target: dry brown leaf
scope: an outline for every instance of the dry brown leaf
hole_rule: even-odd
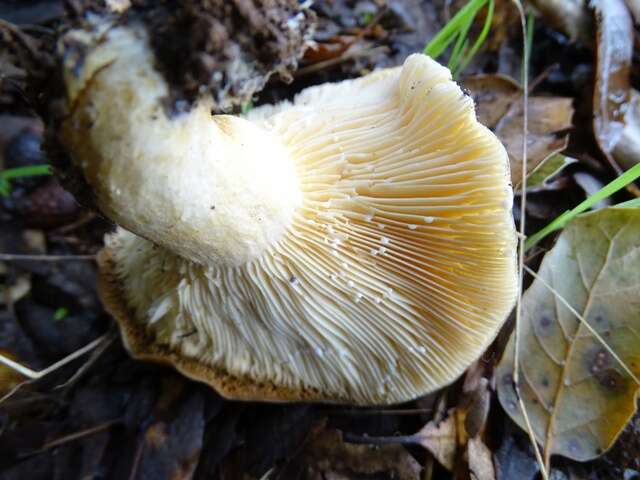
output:
[[[635,90],[631,90],[631,98],[629,102],[626,106],[626,110],[624,118],[624,128],[620,137],[612,152],[613,156],[619,165],[625,170],[629,169],[640,162],[640,94]]]
[[[451,471],[453,469],[457,444],[456,420],[455,409],[451,409],[448,413],[447,417],[438,423],[431,421],[426,424],[415,436],[417,442],[429,451],[441,465]]]
[[[508,112],[512,104],[520,98],[521,94],[521,89],[518,83],[508,76],[496,74],[484,74],[464,78],[462,82],[463,87],[468,90],[476,105],[476,111],[479,121],[491,129],[495,129],[498,123]]]
[[[577,159],[560,154],[554,154],[541,163],[538,168],[531,172],[527,180],[527,191],[533,193],[548,190],[552,190],[561,188],[563,182],[557,181],[564,169],[570,165],[578,163]]]
[[[467,452],[470,475],[472,480],[496,480],[495,471],[492,459],[492,455],[489,449],[479,437],[470,438],[467,445]]]
[[[397,444],[377,446],[344,443],[341,431],[332,429],[320,431],[308,444],[305,450],[305,463],[309,469],[307,478],[352,478],[356,475],[375,475],[402,480],[419,480],[421,468],[419,464],[403,446]]]
[[[476,104],[477,114],[480,122],[492,129],[503,143],[510,157],[512,182],[516,188],[520,184],[522,169],[522,138],[523,126],[522,91],[520,86],[509,77],[498,75],[480,75],[465,79],[463,84],[470,92]],[[532,173],[545,159],[565,149],[568,142],[568,135],[564,132],[573,126],[571,121],[573,113],[572,99],[567,97],[552,97],[530,96],[528,106],[528,174]]]
[[[544,258],[536,279],[523,297],[520,344],[520,391],[538,442],[543,446],[546,464],[553,453],[581,461],[591,460],[610,447],[635,411],[638,386],[629,374],[561,301],[543,284],[542,279],[555,289],[597,332],[635,374],[640,374],[640,285],[640,210],[631,208],[609,208],[577,217],[561,234],[554,248]],[[497,371],[499,400],[507,413],[524,429],[524,422],[512,384],[514,357],[514,340],[512,336]]]
[[[596,139],[600,148],[615,171],[619,174],[622,170],[615,153],[616,147],[625,136],[625,142],[618,150],[619,154],[628,150],[626,142],[640,135],[636,130],[638,126],[634,112],[635,105],[632,101],[630,85],[630,72],[633,54],[634,32],[631,15],[623,0],[598,0],[593,2],[597,24],[597,55],[596,76],[593,100],[593,123]],[[628,120],[630,131],[625,132],[625,127]],[[625,158],[625,163],[634,163]]]
[[[24,381],[25,378],[13,369],[6,366],[0,364],[0,397],[14,388],[21,382]],[[0,354],[12,360],[17,361],[18,359],[13,355],[9,352],[0,349]]]
[[[633,16],[636,23],[640,23],[640,0],[625,0],[627,6],[631,12]]]
[[[532,2],[550,24],[557,28],[569,36],[573,41],[577,40],[587,45],[592,44],[593,40],[590,34],[593,29],[593,19],[587,7],[587,1],[583,0],[533,0]]]
[[[490,407],[490,403],[491,397],[488,386],[488,379],[482,378],[480,383],[476,389],[471,393],[468,406],[465,410],[464,423],[464,429],[469,437],[475,437],[481,435],[484,431]]]

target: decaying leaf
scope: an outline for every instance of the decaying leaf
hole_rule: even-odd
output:
[[[183,401],[181,397],[181,388],[167,383],[162,396],[158,402],[150,423],[144,431],[140,432],[136,449],[136,459],[131,466],[129,478],[169,478],[177,480],[184,480],[191,479],[197,466],[201,451],[204,429],[204,397],[199,394],[193,394]]]
[[[0,365],[0,397],[14,388],[22,381],[24,380],[24,377],[14,370],[4,365]],[[0,350],[0,355],[1,355],[15,361],[17,360],[11,353],[6,351]]]
[[[553,249],[544,259],[536,280],[524,295],[520,342],[520,390],[538,442],[543,446],[547,463],[551,454],[557,454],[581,461],[594,458],[610,447],[635,410],[638,385],[605,348],[554,294],[544,285],[543,280],[558,292],[599,334],[635,375],[640,373],[640,300],[637,294],[640,284],[640,210],[629,208],[608,208],[576,218],[562,233]],[[513,335],[497,370],[499,399],[504,409],[523,428],[524,423],[512,385],[514,342]]]
[[[593,20],[587,8],[587,2],[584,0],[532,0],[533,4],[551,24],[569,36],[572,40],[576,40],[589,45],[593,42],[591,35]]]
[[[378,446],[345,443],[339,430],[329,429],[320,431],[315,437],[310,440],[305,450],[305,457],[304,462],[307,466],[307,478],[327,478],[336,479],[359,478],[363,475],[379,478],[394,478],[400,480],[419,480],[421,468],[418,463],[403,446],[397,444]]]
[[[578,171],[573,174],[573,178],[576,184],[585,192],[585,196],[588,197],[595,194],[605,186],[604,182],[589,172],[585,171]],[[612,201],[611,197],[603,199],[592,206],[593,211],[594,210],[607,207],[612,205]]]
[[[40,359],[37,354],[37,349],[23,329],[15,315],[8,310],[0,311],[0,355],[8,359],[22,364],[32,368],[38,368],[42,366]],[[0,397],[26,379],[23,376],[10,367],[0,364]]]
[[[493,465],[491,453],[489,449],[479,437],[470,438],[467,445],[467,452],[470,476],[472,480],[495,480],[495,470]]]
[[[539,467],[532,452],[528,451],[531,447],[527,439],[520,445],[516,438],[515,431],[516,427],[508,422],[506,429],[501,445],[494,455],[494,463],[496,476],[496,480],[509,480],[513,479],[524,480],[535,480],[539,471]]]
[[[523,122],[522,91],[520,86],[513,80],[508,77],[499,75],[481,75],[465,79],[463,86],[469,90],[477,105],[477,112],[479,120],[493,130],[505,146],[510,158],[512,181],[516,189],[520,184],[522,172],[522,144]],[[568,142],[567,130],[572,127],[572,118],[573,112],[572,99],[567,97],[530,96],[528,106],[528,174],[532,173],[548,157],[565,149]]]
[[[625,136],[625,143],[618,148],[618,154],[623,158],[629,153],[627,143],[635,137],[640,136],[640,133],[633,131],[638,128],[634,109],[638,107],[632,100],[630,85],[630,72],[633,55],[634,33],[632,17],[623,0],[596,0],[592,2],[595,9],[597,24],[597,66],[593,102],[593,123],[596,139],[600,148],[615,171],[620,174],[623,166],[616,156],[616,147]],[[627,164],[634,162],[626,157],[623,161]],[[627,122],[629,122],[629,130],[625,132]],[[625,169],[630,165],[624,165]]]
[[[631,90],[631,100],[625,105],[624,127],[618,142],[613,149],[612,154],[616,161],[622,168],[626,170],[634,166],[635,164],[640,163],[640,93],[635,90]]]
[[[468,405],[463,409],[464,415],[464,430],[470,438],[476,437],[482,434],[485,428],[489,412],[491,397],[488,386],[488,379],[482,378],[478,386],[474,391],[470,393]]]
[[[567,167],[578,162],[579,161],[574,158],[557,153],[551,156],[542,162],[540,164],[533,172],[531,172],[527,180],[527,191],[532,192],[550,189],[554,189],[553,183],[555,178]]]
[[[631,12],[633,16],[636,23],[640,23],[640,0],[625,0],[627,6]]]
[[[431,421],[426,424],[415,436],[419,444],[428,450],[436,459],[440,464],[449,470],[452,470],[454,466],[455,455],[457,446],[456,421],[455,408],[448,411],[448,416],[438,423]]]
[[[0,305],[11,304],[18,301],[28,294],[31,288],[30,277],[25,274],[17,276],[14,282],[9,285],[0,284]],[[0,264],[0,274],[2,270],[2,264]]]

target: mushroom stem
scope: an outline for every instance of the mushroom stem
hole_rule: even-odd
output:
[[[255,258],[280,239],[290,224],[301,197],[295,166],[286,148],[277,137],[246,120],[226,115],[211,116],[211,98],[204,94],[188,112],[170,115],[163,106],[170,95],[165,79],[154,69],[154,58],[142,28],[102,26],[92,33],[72,32],[65,38],[65,59],[64,70],[70,113],[61,126],[60,137],[95,194],[98,207],[110,218],[127,229],[170,250],[187,259],[201,263],[233,266],[240,265]]]

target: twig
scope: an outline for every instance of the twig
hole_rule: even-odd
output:
[[[0,261],[35,261],[56,262],[58,261],[95,260],[97,255],[55,255],[37,254],[33,255],[29,254],[18,254],[0,253]]]
[[[345,410],[325,411],[329,415],[362,416],[377,415],[419,415],[433,413],[433,409],[423,409],[418,408],[414,409],[399,409],[395,410],[391,409],[385,410],[378,409],[364,410]]]
[[[36,46],[33,45],[30,37],[22,32],[20,28],[13,24],[0,18],[0,29],[4,29],[12,35],[26,48],[28,52],[34,59],[38,59],[42,58],[42,57]]]
[[[343,436],[345,442],[350,443],[359,444],[382,445],[398,444],[409,445],[420,445],[420,438],[416,435],[381,436],[372,437],[364,435],[357,435],[345,432]]]
[[[95,348],[106,339],[109,334],[106,334],[99,337],[87,345],[72,353],[64,358],[44,369],[39,371],[35,371],[19,363],[12,360],[4,355],[0,354],[0,363],[1,363],[17,372],[31,380],[37,380],[47,375],[60,368]]]
[[[48,442],[40,448],[34,451],[30,452],[27,456],[35,455],[65,444],[108,429],[114,425],[122,422],[122,419],[115,419],[96,426],[92,427],[70,434],[69,434]]]
[[[320,70],[339,64],[350,59],[372,55],[378,52],[384,52],[388,51],[388,47],[384,46],[380,46],[369,48],[365,48],[361,47],[357,48],[352,48],[353,44],[347,48],[343,54],[338,57],[318,62],[301,68],[296,71],[294,75],[296,78],[313,73]]]
[[[62,389],[70,386],[78,380],[88,369],[92,367],[95,363],[113,342],[117,336],[116,332],[113,330],[105,335],[104,342],[95,349],[87,361],[67,380],[61,384],[56,386],[55,389]]]
[[[518,252],[518,289],[515,314],[513,386],[518,402],[519,407],[524,419],[529,437],[532,444],[537,462],[540,468],[543,479],[548,480],[548,474],[524,402],[520,393],[519,382],[519,356],[520,328],[522,313],[522,296],[524,269],[525,238],[527,187],[527,153],[528,130],[529,62],[529,55],[527,41],[527,27],[525,13],[520,0],[512,0],[519,12],[522,32],[523,50],[523,89],[523,133],[522,150],[520,220],[519,225]]]
[[[602,337],[587,321],[559,292],[542,277],[525,265],[525,270],[537,280],[541,282],[547,289],[551,291],[556,298],[573,314],[602,345],[606,350],[620,365],[627,374],[640,386],[640,380],[626,364],[605,341]]]

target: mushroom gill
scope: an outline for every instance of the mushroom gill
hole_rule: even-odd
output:
[[[137,117],[125,119],[128,143],[118,145],[119,160],[113,157],[113,139],[99,132],[108,131],[114,110],[102,107],[107,98],[131,90],[133,98],[152,98],[139,93],[145,82],[118,74],[118,68],[133,68],[121,59],[95,70],[93,83],[83,88],[83,106],[73,110],[76,117],[91,106],[91,126],[70,119],[62,139],[97,190],[121,189],[121,195],[97,195],[101,208],[125,227],[108,237],[101,258],[101,291],[107,308],[119,322],[126,345],[134,356],[169,363],[190,377],[204,381],[229,398],[259,400],[317,400],[361,404],[392,404],[412,399],[453,382],[490,344],[512,307],[516,293],[515,233],[512,216],[507,153],[495,136],[476,120],[473,102],[451,79],[450,72],[427,56],[411,55],[401,67],[378,71],[358,79],[308,88],[291,103],[254,109],[246,119],[234,119],[231,128],[209,146],[216,150],[216,179],[206,167],[194,168],[205,154],[200,140],[209,138],[213,121],[198,108],[181,119],[162,117],[162,130],[155,130],[134,103],[130,108]],[[224,189],[233,182],[226,168],[249,179],[245,191]],[[146,147],[158,131],[177,142]],[[111,32],[99,47],[120,52]],[[145,176],[143,191],[130,178],[131,169]],[[119,76],[120,87],[111,92],[107,76]],[[147,101],[156,115],[165,115],[157,106],[159,96]],[[135,67],[154,73],[150,57]],[[172,186],[169,174],[179,167],[180,183]],[[254,198],[266,214],[250,211]],[[219,230],[225,245],[206,232]],[[121,203],[115,197],[128,199],[129,210]],[[215,223],[227,212],[227,223]],[[240,225],[226,226],[233,217]]]

